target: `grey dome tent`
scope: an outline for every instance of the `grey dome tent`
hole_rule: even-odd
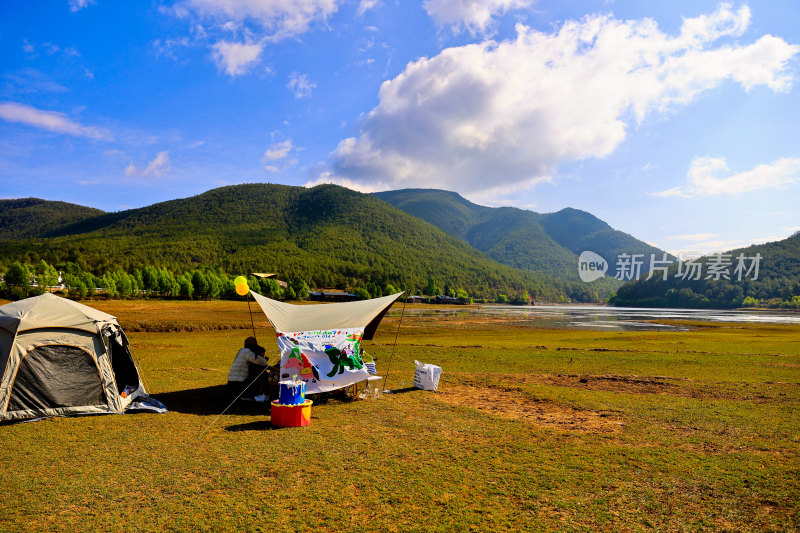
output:
[[[0,420],[22,419],[61,415],[122,413],[135,398],[147,395],[132,357],[127,339],[114,316],[79,303],[47,293],[41,295],[0,306]]]

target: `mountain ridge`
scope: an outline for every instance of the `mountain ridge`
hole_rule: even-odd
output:
[[[286,280],[298,275],[318,286],[353,287],[365,282],[392,283],[418,289],[432,277],[439,286],[466,287],[470,293],[490,298],[499,293],[524,293],[552,301],[568,299],[597,300],[599,292],[608,293],[609,287],[601,283],[591,286],[567,282],[537,272],[523,271],[497,262],[466,243],[377,198],[330,184],[309,188],[267,184],[244,184],[213,189],[195,196],[113,213],[101,212],[75,220],[61,221],[25,239],[5,239],[0,245],[3,260],[78,262],[86,271],[103,272],[120,268],[129,271],[148,263],[177,271],[203,265],[221,268],[229,272],[278,271]]]
[[[620,253],[639,254],[656,254],[660,257],[664,252],[626,233],[616,230],[590,213],[569,207],[555,212],[542,214],[514,207],[491,207],[475,204],[453,192],[434,189],[403,189],[372,193],[393,205],[438,227],[444,231],[465,241],[503,264],[526,270],[541,271],[562,279],[574,281],[578,279],[578,255],[587,249],[604,257],[609,265],[608,275],[613,278],[616,273],[616,258]]]

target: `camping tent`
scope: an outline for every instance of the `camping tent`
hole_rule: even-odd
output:
[[[281,354],[281,377],[286,378],[295,375],[306,382],[305,390],[307,394],[331,391],[362,381],[370,377],[362,358],[361,340],[371,340],[382,318],[401,293],[379,298],[354,302],[334,303],[315,305],[292,305],[270,299],[251,291],[253,296],[275,329]]]
[[[0,420],[33,418],[45,416],[87,414],[122,413],[132,400],[146,393],[129,350],[128,342],[115,317],[82,304],[47,293],[42,295],[0,306]]]

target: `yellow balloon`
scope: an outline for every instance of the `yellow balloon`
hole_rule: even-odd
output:
[[[246,279],[244,276],[237,276],[234,280],[234,285],[236,286],[242,284],[247,284],[247,280]]]
[[[245,283],[241,284],[237,284],[235,287],[237,294],[243,296],[249,293],[249,286]]]

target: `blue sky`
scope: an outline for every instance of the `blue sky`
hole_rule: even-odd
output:
[[[482,205],[512,205],[546,213],[571,206],[589,211],[615,227],[667,250],[710,252],[784,238],[800,229],[800,23],[800,4],[794,0],[740,3],[695,0],[686,2],[497,0],[199,0],[120,2],[100,0],[6,1],[0,3],[0,198],[35,197],[73,202],[113,211],[189,196],[228,184],[262,182],[302,185],[331,182],[367,192],[408,187],[432,187],[453,190]]]

